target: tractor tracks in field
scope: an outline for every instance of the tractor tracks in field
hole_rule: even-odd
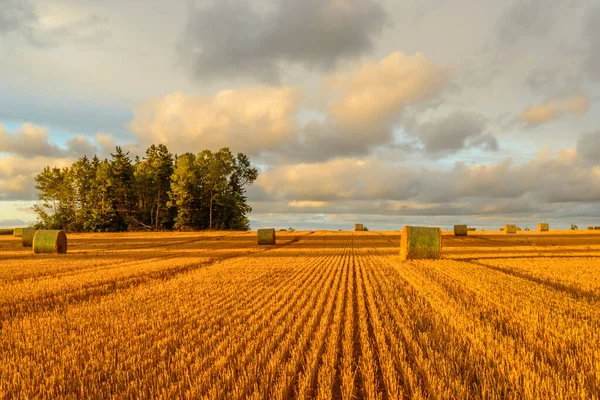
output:
[[[555,281],[549,278],[545,278],[532,275],[525,272],[519,271],[512,268],[490,265],[480,261],[480,259],[457,259],[452,261],[465,263],[478,266],[501,273],[505,274],[534,283],[542,285],[553,290],[557,290],[565,293],[577,300],[585,300],[592,303],[600,302],[600,294],[595,292],[579,288],[575,286]],[[519,259],[524,257],[515,257]]]
[[[147,271],[142,271],[132,275],[111,277],[107,276],[107,269],[100,270],[91,277],[90,281],[81,283],[76,280],[78,273],[94,273],[93,266],[84,269],[61,271],[67,273],[63,274],[57,272],[41,275],[47,282],[56,283],[54,287],[48,290],[44,290],[15,299],[10,297],[0,303],[0,321],[11,320],[21,316],[67,308],[74,304],[93,301],[98,298],[131,289],[138,286],[152,282],[159,282],[173,279],[183,274],[204,268],[215,266],[232,259],[260,257],[262,254],[284,248],[299,242],[304,236],[300,235],[294,237],[288,242],[259,249],[253,248],[232,254],[225,254],[209,257],[199,262],[186,262],[182,260],[178,261],[179,256],[175,254],[172,256],[138,261],[136,265],[149,262],[154,263],[174,261],[163,268]],[[5,283],[9,285],[25,285],[23,290],[29,290],[40,282],[29,277],[24,277]],[[126,267],[117,263],[111,270]],[[61,283],[60,280],[71,278],[71,283]],[[242,249],[247,246],[243,244],[232,248]],[[181,245],[189,244],[190,240],[177,243]]]

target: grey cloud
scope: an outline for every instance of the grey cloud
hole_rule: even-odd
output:
[[[600,6],[596,6],[588,15],[585,21],[584,34],[588,42],[588,45],[585,62],[585,66],[592,79],[600,80]]]
[[[100,156],[106,156],[112,149],[112,136],[100,133],[95,136],[94,140],[84,135],[79,135],[68,139],[65,143],[66,147],[62,147],[51,141],[51,138],[46,128],[33,125],[29,123],[25,123],[19,129],[14,132],[8,132],[0,123],[0,152],[12,154],[23,158],[48,157],[56,158],[75,157],[86,155],[90,157],[97,153]]]
[[[68,149],[68,153],[75,156],[87,155],[88,157],[92,157],[93,155],[98,153],[98,147],[94,145],[88,137],[82,135],[78,135],[78,136],[68,139],[66,143]]]
[[[312,121],[299,128],[298,134],[293,141],[285,145],[269,158],[273,162],[283,161],[320,162],[334,158],[360,156],[366,155],[374,147],[391,142],[391,129],[386,126],[373,125],[369,129],[361,128],[341,127],[334,119],[328,119],[324,121]]]
[[[583,161],[573,152],[555,155],[542,153],[533,161],[523,164],[514,164],[507,160],[498,164],[469,166],[458,163],[452,171],[442,171],[406,165],[401,166],[370,160],[335,160],[317,165],[280,166],[269,170],[259,177],[258,186],[263,188],[263,202],[268,194],[272,201],[283,202],[283,210],[287,210],[285,204],[291,201],[310,205],[304,212],[338,213],[343,212],[370,213],[384,212],[393,214],[412,215],[470,214],[483,215],[530,213],[540,210],[565,207],[567,203],[600,203],[600,178],[592,165]],[[288,212],[302,212],[300,207],[291,207]],[[360,208],[360,204],[367,205],[368,210]]]
[[[178,48],[184,62],[191,64],[194,74],[200,79],[211,77],[235,78],[245,74],[267,82],[279,81],[283,63],[298,64],[311,69],[327,70],[335,66],[339,60],[356,57],[367,52],[372,48],[374,38],[382,29],[388,18],[380,4],[372,0],[347,0],[342,2],[334,0],[295,0],[271,2],[269,9],[261,12],[244,1],[225,0],[211,2],[208,7],[191,6],[187,26]]]
[[[578,140],[577,145],[577,153],[582,159],[600,164],[600,131],[597,132],[585,134]]]
[[[5,36],[13,34],[24,39],[30,44],[34,46],[43,47],[56,46],[66,42],[87,42],[97,39],[101,39],[104,33],[103,30],[108,23],[108,18],[96,15],[89,15],[71,23],[51,28],[44,27],[40,20],[40,16],[36,11],[34,4],[28,0],[0,0],[0,36]]]
[[[18,34],[30,39],[32,38],[34,27],[37,21],[37,17],[33,11],[31,4],[25,0],[0,0],[0,34],[3,35],[14,33]]]
[[[21,227],[26,226],[30,223],[29,222],[19,219],[2,219],[4,220],[0,220],[0,228],[6,228]]]
[[[47,156],[63,156],[65,151],[55,144],[50,142],[50,137],[46,129],[29,124],[24,124],[20,130],[14,133],[7,132],[0,124],[0,152],[19,154],[24,157]]]
[[[466,148],[479,147],[488,151],[497,151],[499,147],[495,137],[485,131],[487,122],[483,116],[469,112],[457,111],[444,118],[418,125],[415,134],[423,143],[425,152],[431,155],[437,155],[446,153],[455,153]]]
[[[560,3],[556,0],[515,0],[508,8],[505,14],[500,18],[497,28],[497,39],[500,44],[506,46],[513,46],[520,40],[524,38],[541,38],[549,34],[552,30],[558,16],[558,12],[556,5]]]

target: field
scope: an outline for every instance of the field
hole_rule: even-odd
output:
[[[495,232],[469,232],[469,237],[454,237],[444,232],[441,261],[399,261],[399,232],[313,232],[278,233],[277,246],[256,246],[256,233],[176,233],[70,234],[68,255],[32,255],[16,238],[0,235],[0,399],[110,398],[269,399],[301,398],[338,399],[539,399],[600,399],[600,232],[520,232],[514,236]]]

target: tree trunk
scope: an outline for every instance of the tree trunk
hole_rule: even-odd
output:
[[[212,218],[213,200],[213,192],[211,191],[210,203],[209,212],[209,229],[212,229]]]
[[[159,219],[160,201],[160,192],[159,190],[157,202],[156,217],[155,221],[156,223],[156,229],[158,230],[159,223]]]

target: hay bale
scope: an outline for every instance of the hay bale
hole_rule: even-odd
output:
[[[504,227],[504,233],[509,234],[516,234],[517,230],[517,229],[516,225],[505,224]]]
[[[13,236],[16,237],[22,237],[23,229],[25,228],[14,228],[13,231]]]
[[[595,228],[591,226],[589,226],[588,225],[587,230],[594,230]]]
[[[33,241],[33,250],[34,254],[66,254],[67,250],[67,237],[64,231],[60,230],[40,230],[35,233]]]
[[[467,225],[454,225],[454,235],[457,236],[467,236],[468,234],[468,229]]]
[[[258,229],[257,233],[258,239],[258,245],[275,245],[276,243],[276,234],[275,229]]]
[[[439,259],[441,251],[441,229],[439,228],[404,226],[402,233],[400,247],[400,256],[401,260],[422,259]]]
[[[0,235],[13,235],[13,229],[0,229]]]
[[[354,231],[363,231],[364,229],[363,224],[357,223],[356,223],[354,227]]]
[[[32,247],[33,243],[34,236],[36,232],[37,231],[33,228],[23,228],[22,233],[21,240],[22,238],[22,246],[25,247]]]
[[[549,231],[549,224],[547,223],[539,223],[538,226],[538,231],[543,232]]]

